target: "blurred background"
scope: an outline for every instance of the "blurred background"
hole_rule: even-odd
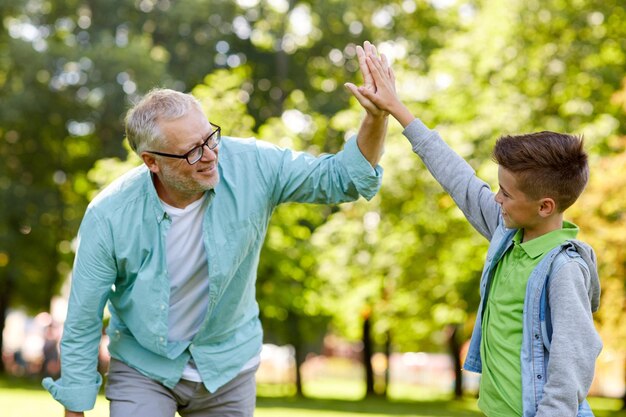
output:
[[[1,378],[38,380],[45,375],[58,376],[58,341],[62,331],[78,226],[88,202],[110,181],[139,162],[124,140],[123,118],[130,105],[155,85],[191,92],[201,100],[211,121],[227,136],[253,137],[316,154],[337,151],[358,128],[364,112],[343,87],[344,82],[361,83],[355,47],[368,39],[392,60],[401,99],[429,126],[436,127],[449,144],[472,164],[480,176],[496,187],[496,165],[489,157],[499,135],[548,130],[583,134],[591,157],[591,180],[584,194],[565,216],[582,228],[580,237],[597,251],[603,294],[596,322],[604,341],[591,394],[625,400],[626,362],[626,196],[626,5],[623,0],[311,0],[0,0],[0,312]],[[401,134],[400,125],[391,120],[385,154],[383,187],[375,199],[336,206],[286,205],[277,209],[269,229],[259,268],[257,290],[266,337],[259,376],[259,394],[274,397],[310,396],[354,398],[450,398],[476,394],[477,376],[459,370],[479,299],[478,284],[488,242],[469,226],[458,209],[430,176]],[[104,372],[108,359],[104,338],[100,361]]]

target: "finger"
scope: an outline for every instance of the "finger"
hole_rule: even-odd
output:
[[[379,59],[372,59],[369,55],[366,59],[371,73],[374,80],[377,84],[381,80],[383,80],[387,73],[387,72],[383,67]]]
[[[370,55],[366,55],[366,57],[370,58],[374,64],[379,70],[382,74],[387,75],[387,70],[385,64],[383,60],[384,55],[378,56],[379,55],[374,55],[368,54]]]
[[[350,91],[353,95],[357,95],[355,93],[358,89],[355,84],[347,82],[345,84],[344,82],[344,87]]]
[[[388,72],[388,70],[390,66],[387,58],[385,54],[384,53],[380,55],[382,63],[382,67],[386,75]]]
[[[361,59],[365,54],[364,48],[359,45],[356,46],[356,51],[358,59]]]
[[[372,91],[368,89],[363,87],[356,88],[356,92],[355,97],[357,93],[358,94],[362,96],[365,99],[369,101],[373,102],[378,99],[377,98],[376,94]]]
[[[366,40],[364,43],[364,49],[366,54],[371,54],[371,50],[372,44],[370,42]]]
[[[391,66],[389,60],[385,54],[381,54],[383,65],[384,72],[386,76],[391,82],[394,86],[394,90],[395,88],[395,76]]]
[[[370,44],[370,49],[371,55],[378,57],[378,52],[376,46],[374,44]]]
[[[365,59],[367,54],[361,46],[356,47],[359,65],[363,78],[365,85],[369,86],[373,86],[373,80],[371,76],[370,71]]]
[[[369,91],[367,92],[371,91],[364,87],[357,87],[355,84],[351,83],[346,83],[345,82],[344,87],[348,89],[351,94],[363,105],[363,101],[370,101],[362,94],[362,90],[365,91]]]
[[[369,95],[373,94],[370,90],[364,87],[357,87],[351,83],[345,83],[344,85],[352,94],[357,100],[362,107],[367,111],[373,114],[377,114],[380,110],[374,103],[365,96],[365,93]]]

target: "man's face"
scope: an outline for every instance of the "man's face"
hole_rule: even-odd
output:
[[[219,146],[211,151],[206,145],[203,149],[203,157],[192,166],[184,159],[180,159],[164,157],[157,157],[155,161],[156,168],[150,168],[158,177],[166,191],[174,195],[189,196],[200,195],[204,192],[215,187],[219,183],[218,161]],[[201,145],[214,130],[202,112],[194,108],[186,115],[178,119],[160,122],[159,126],[166,140],[160,145],[159,151],[179,155],[183,155],[196,146]]]
[[[523,192],[518,187],[515,174],[500,166],[498,167],[498,176],[500,188],[495,197],[496,202],[501,205],[503,219],[507,228],[533,228],[537,223],[541,219],[539,215],[540,202],[536,200],[532,200]]]

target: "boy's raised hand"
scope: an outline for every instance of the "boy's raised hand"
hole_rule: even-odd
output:
[[[358,88],[359,92],[372,102],[382,110],[389,112],[399,100],[395,88],[395,77],[392,69],[389,67],[388,62],[384,54],[380,57],[372,54],[366,54],[365,61],[376,88],[373,89],[362,86]]]
[[[389,113],[401,123],[405,127],[414,119],[413,115],[404,105],[400,100],[397,94],[395,86],[395,75],[384,54],[379,55],[373,54],[366,54],[365,60],[376,89],[369,89],[364,86],[358,88],[358,92],[382,111]]]
[[[363,47],[357,46],[356,48],[359,65],[364,81],[363,86],[358,87],[352,83],[344,83],[345,87],[352,93],[366,111],[373,116],[378,117],[383,117],[388,114],[379,108],[363,94],[363,91],[367,91],[372,93],[376,93],[376,85],[369,66],[366,59],[367,55],[377,56],[377,51],[375,46],[368,41],[365,41]]]

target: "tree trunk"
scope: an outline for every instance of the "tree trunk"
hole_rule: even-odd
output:
[[[461,399],[463,395],[463,386],[462,388],[463,380],[461,358],[461,345],[459,344],[457,336],[460,325],[454,324],[448,326],[447,332],[448,340],[448,345],[453,359],[455,376],[454,393],[456,399]]]
[[[302,386],[301,368],[304,362],[305,354],[299,324],[299,316],[294,313],[289,313],[289,318],[288,320],[292,337],[292,341],[294,348],[295,372],[295,376],[296,396],[301,397],[305,397]]]
[[[275,57],[275,74],[278,86],[280,90],[280,96],[270,96],[274,101],[276,112],[275,116],[280,116],[283,111],[283,105],[287,95],[288,88],[287,84],[289,77],[289,57],[282,47],[282,45],[279,45]],[[283,19],[280,31],[282,35],[278,41],[278,42],[282,42],[287,32],[287,25],[288,21],[287,17],[294,7],[297,1],[293,0],[289,0],[288,5],[288,9],[286,13],[285,19]]]
[[[371,336],[371,318],[369,312],[365,312],[363,315],[362,341],[363,347],[363,355],[362,359],[365,370],[366,382],[366,396],[368,397],[376,395],[374,388],[374,374],[372,364],[372,360],[373,350]]]
[[[625,388],[624,394],[622,398],[622,405],[621,410],[626,410],[626,390]],[[624,369],[625,381],[626,379],[626,359],[624,362]],[[626,387],[626,382],[625,385]]]
[[[385,378],[383,391],[382,396],[387,397],[388,395],[388,391],[390,383],[390,378],[391,376],[390,371],[391,347],[391,331],[387,330],[386,336],[385,347],[386,366],[385,373]]]
[[[0,278],[0,351],[3,345],[3,332],[6,322],[6,318],[13,289],[13,272],[11,267],[7,267],[4,274]],[[6,370],[3,362],[0,358],[0,374],[5,374]]]

